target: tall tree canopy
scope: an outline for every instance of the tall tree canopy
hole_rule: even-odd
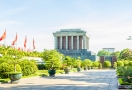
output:
[[[119,59],[130,60],[132,60],[132,50],[127,48],[125,49],[123,49],[120,53]]]
[[[110,55],[110,53],[104,50],[100,50],[99,52],[98,50],[97,56],[99,56]]]

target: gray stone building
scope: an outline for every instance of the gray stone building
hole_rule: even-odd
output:
[[[54,41],[55,49],[67,56],[70,56],[76,58],[80,57],[82,60],[87,59],[96,60],[96,55],[90,51],[89,50],[89,38],[86,32],[86,31],[79,29],[62,29],[59,31],[57,31],[53,33],[54,37]]]

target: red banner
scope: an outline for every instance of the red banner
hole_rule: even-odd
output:
[[[0,39],[0,41],[1,41],[6,38],[6,29]]]

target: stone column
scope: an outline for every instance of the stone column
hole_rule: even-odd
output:
[[[60,49],[62,49],[62,36],[60,36]]]
[[[79,49],[83,49],[83,37],[81,36],[79,36]]]
[[[54,40],[55,49],[58,49],[58,40],[56,39],[58,39],[55,35]]]
[[[71,49],[73,49],[73,36],[71,36]]]
[[[83,49],[86,49],[86,36],[83,36]]]
[[[87,38],[87,48],[89,51],[89,38]]]
[[[77,51],[79,48],[79,36],[77,36]]]
[[[66,51],[68,48],[68,36],[66,36]]]

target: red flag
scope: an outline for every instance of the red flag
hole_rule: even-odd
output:
[[[27,38],[28,37],[25,37],[24,46],[26,49]]]
[[[15,39],[12,43],[12,45],[15,45],[15,43],[17,40],[17,33]]]
[[[33,37],[33,49],[35,49],[35,43],[34,45],[35,42]]]
[[[0,37],[0,41],[1,41],[6,38],[6,30],[5,30],[1,38]]]
[[[20,51],[20,47],[18,47],[19,52]]]
[[[15,45],[15,41],[13,41],[12,44],[12,46]]]

